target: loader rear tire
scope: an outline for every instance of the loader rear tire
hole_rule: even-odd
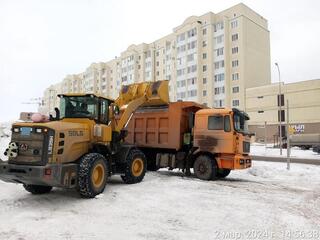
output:
[[[228,176],[230,174],[231,170],[229,169],[218,169],[217,176],[219,178],[224,178]]]
[[[196,158],[193,168],[194,168],[194,172],[196,177],[202,180],[215,180],[217,177],[217,166],[216,161],[208,156],[204,155],[200,155],[200,156]]]
[[[142,151],[136,149],[132,149],[128,155],[126,161],[125,171],[124,175],[121,175],[122,180],[127,184],[132,184],[137,183],[142,181],[145,175],[146,169],[146,158]]]
[[[102,155],[98,153],[90,153],[83,156],[80,160],[78,172],[78,190],[81,196],[85,198],[93,198],[104,191],[106,185],[108,173],[107,168],[107,162],[106,158]]]
[[[37,185],[33,185],[23,184],[23,186],[25,189],[27,191],[33,194],[43,194],[48,193],[52,190],[52,186],[47,186]]]

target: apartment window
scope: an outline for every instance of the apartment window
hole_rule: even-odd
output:
[[[233,93],[239,93],[239,86],[235,86],[237,87],[233,87],[232,90]]]
[[[203,59],[206,59],[207,57],[207,53],[203,53]]]
[[[157,76],[159,76],[159,71],[157,71]]]
[[[256,98],[260,99],[264,98],[264,96],[259,96]]]
[[[207,28],[204,28],[202,31],[204,36],[205,35],[207,34]]]
[[[187,46],[188,50],[193,49],[196,47],[196,42],[198,41],[193,41],[187,44]]]
[[[238,47],[233,47],[232,50],[232,54],[234,54],[238,53]]]
[[[157,61],[156,64],[156,66],[159,66],[159,61]]]
[[[206,84],[207,82],[207,78],[203,78],[203,84]]]
[[[220,35],[214,38],[216,44],[218,44],[222,43],[224,39],[224,35],[222,35],[224,34]]]
[[[207,95],[207,91],[205,90],[203,90],[203,96],[206,96]]]
[[[236,28],[238,26],[238,22],[239,21],[235,20],[231,22],[231,28]]]
[[[214,103],[214,107],[223,107],[224,105],[224,100],[220,99],[221,100],[215,100]]]
[[[237,41],[238,39],[238,34],[233,34],[232,37],[232,41]]]
[[[214,25],[214,32],[218,32],[216,31],[221,30],[224,28],[224,23],[223,22],[219,22],[215,24]]]
[[[193,61],[194,59],[194,54],[191,54],[187,55],[187,61],[190,62],[188,61]]]
[[[281,94],[281,98],[280,96],[278,93],[277,98],[277,104],[279,107],[281,102],[281,106],[284,106],[284,94]]]
[[[177,39],[178,43],[180,41],[184,41],[185,39],[185,33],[181,33],[183,34],[178,35]]]
[[[224,66],[224,60],[222,60],[214,63],[215,69],[223,68]]]
[[[260,114],[265,112],[263,110],[259,110],[258,113]]]
[[[217,82],[224,81],[225,77],[224,73],[222,73],[214,75],[214,79],[216,83]]]
[[[203,65],[203,72],[206,72],[207,70],[207,65]]]
[[[188,97],[193,97],[197,96],[197,90],[192,90],[188,91]]]
[[[285,110],[281,110],[281,114],[280,113],[280,110],[278,110],[278,121],[280,121],[280,115],[281,115],[281,123],[282,122],[286,121],[285,120]]]
[[[239,63],[239,61],[237,60],[233,60],[232,63],[232,67],[238,67]]]
[[[224,94],[225,92],[225,87],[224,86],[222,87],[218,87],[214,88],[215,94],[216,95],[220,94]]]
[[[237,99],[233,100],[232,101],[232,105],[236,107],[239,106],[239,100]]]
[[[180,80],[182,81],[177,81],[177,88],[181,87],[185,87],[186,85],[186,80]]]
[[[177,70],[177,76],[180,76],[185,74],[185,69],[181,69]]]
[[[151,56],[151,51],[149,51],[145,52],[145,54],[146,58],[150,58]]]
[[[224,50],[223,46],[222,48],[219,48],[215,50],[216,54],[216,56],[220,56],[223,55]]]
[[[233,74],[232,75],[232,80],[239,80],[239,73],[235,73]]]
[[[197,32],[196,28],[194,28],[190,30],[187,32],[187,34],[189,38],[195,36]]]
[[[202,46],[202,47],[206,47],[207,45],[207,41],[203,41]]]
[[[157,58],[159,55],[159,51],[157,51],[156,54]]]
[[[194,78],[189,78],[187,81],[188,85],[195,85],[197,81],[197,78],[193,77]]]
[[[194,65],[187,67],[187,73],[195,72],[197,69],[197,65]]]

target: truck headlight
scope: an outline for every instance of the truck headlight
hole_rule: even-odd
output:
[[[20,128],[18,127],[14,127],[13,130],[14,133],[19,133],[20,132]]]

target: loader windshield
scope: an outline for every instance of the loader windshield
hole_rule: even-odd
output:
[[[98,120],[98,100],[96,97],[92,96],[64,96],[60,98],[60,118],[87,118],[91,119]]]

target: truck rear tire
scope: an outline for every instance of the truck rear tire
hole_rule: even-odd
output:
[[[104,191],[106,185],[108,173],[107,169],[106,158],[102,155],[98,153],[90,153],[83,156],[80,160],[78,174],[78,190],[81,196],[87,198],[93,198]]]
[[[220,178],[224,178],[228,176],[230,174],[231,170],[229,169],[218,169],[217,173],[217,177]]]
[[[48,193],[52,190],[52,186],[47,186],[37,185],[33,185],[23,184],[23,186],[25,189],[27,191],[33,194],[43,194]]]
[[[217,165],[214,159],[213,159],[208,156],[204,155],[199,155],[201,156],[197,157],[194,163],[193,170],[194,168],[194,173],[197,178],[204,180],[213,180],[217,178]]]
[[[126,161],[125,171],[124,175],[121,175],[122,180],[127,184],[132,184],[137,183],[142,181],[145,175],[146,169],[146,160],[145,155],[141,151],[136,149],[132,149],[128,155]]]

